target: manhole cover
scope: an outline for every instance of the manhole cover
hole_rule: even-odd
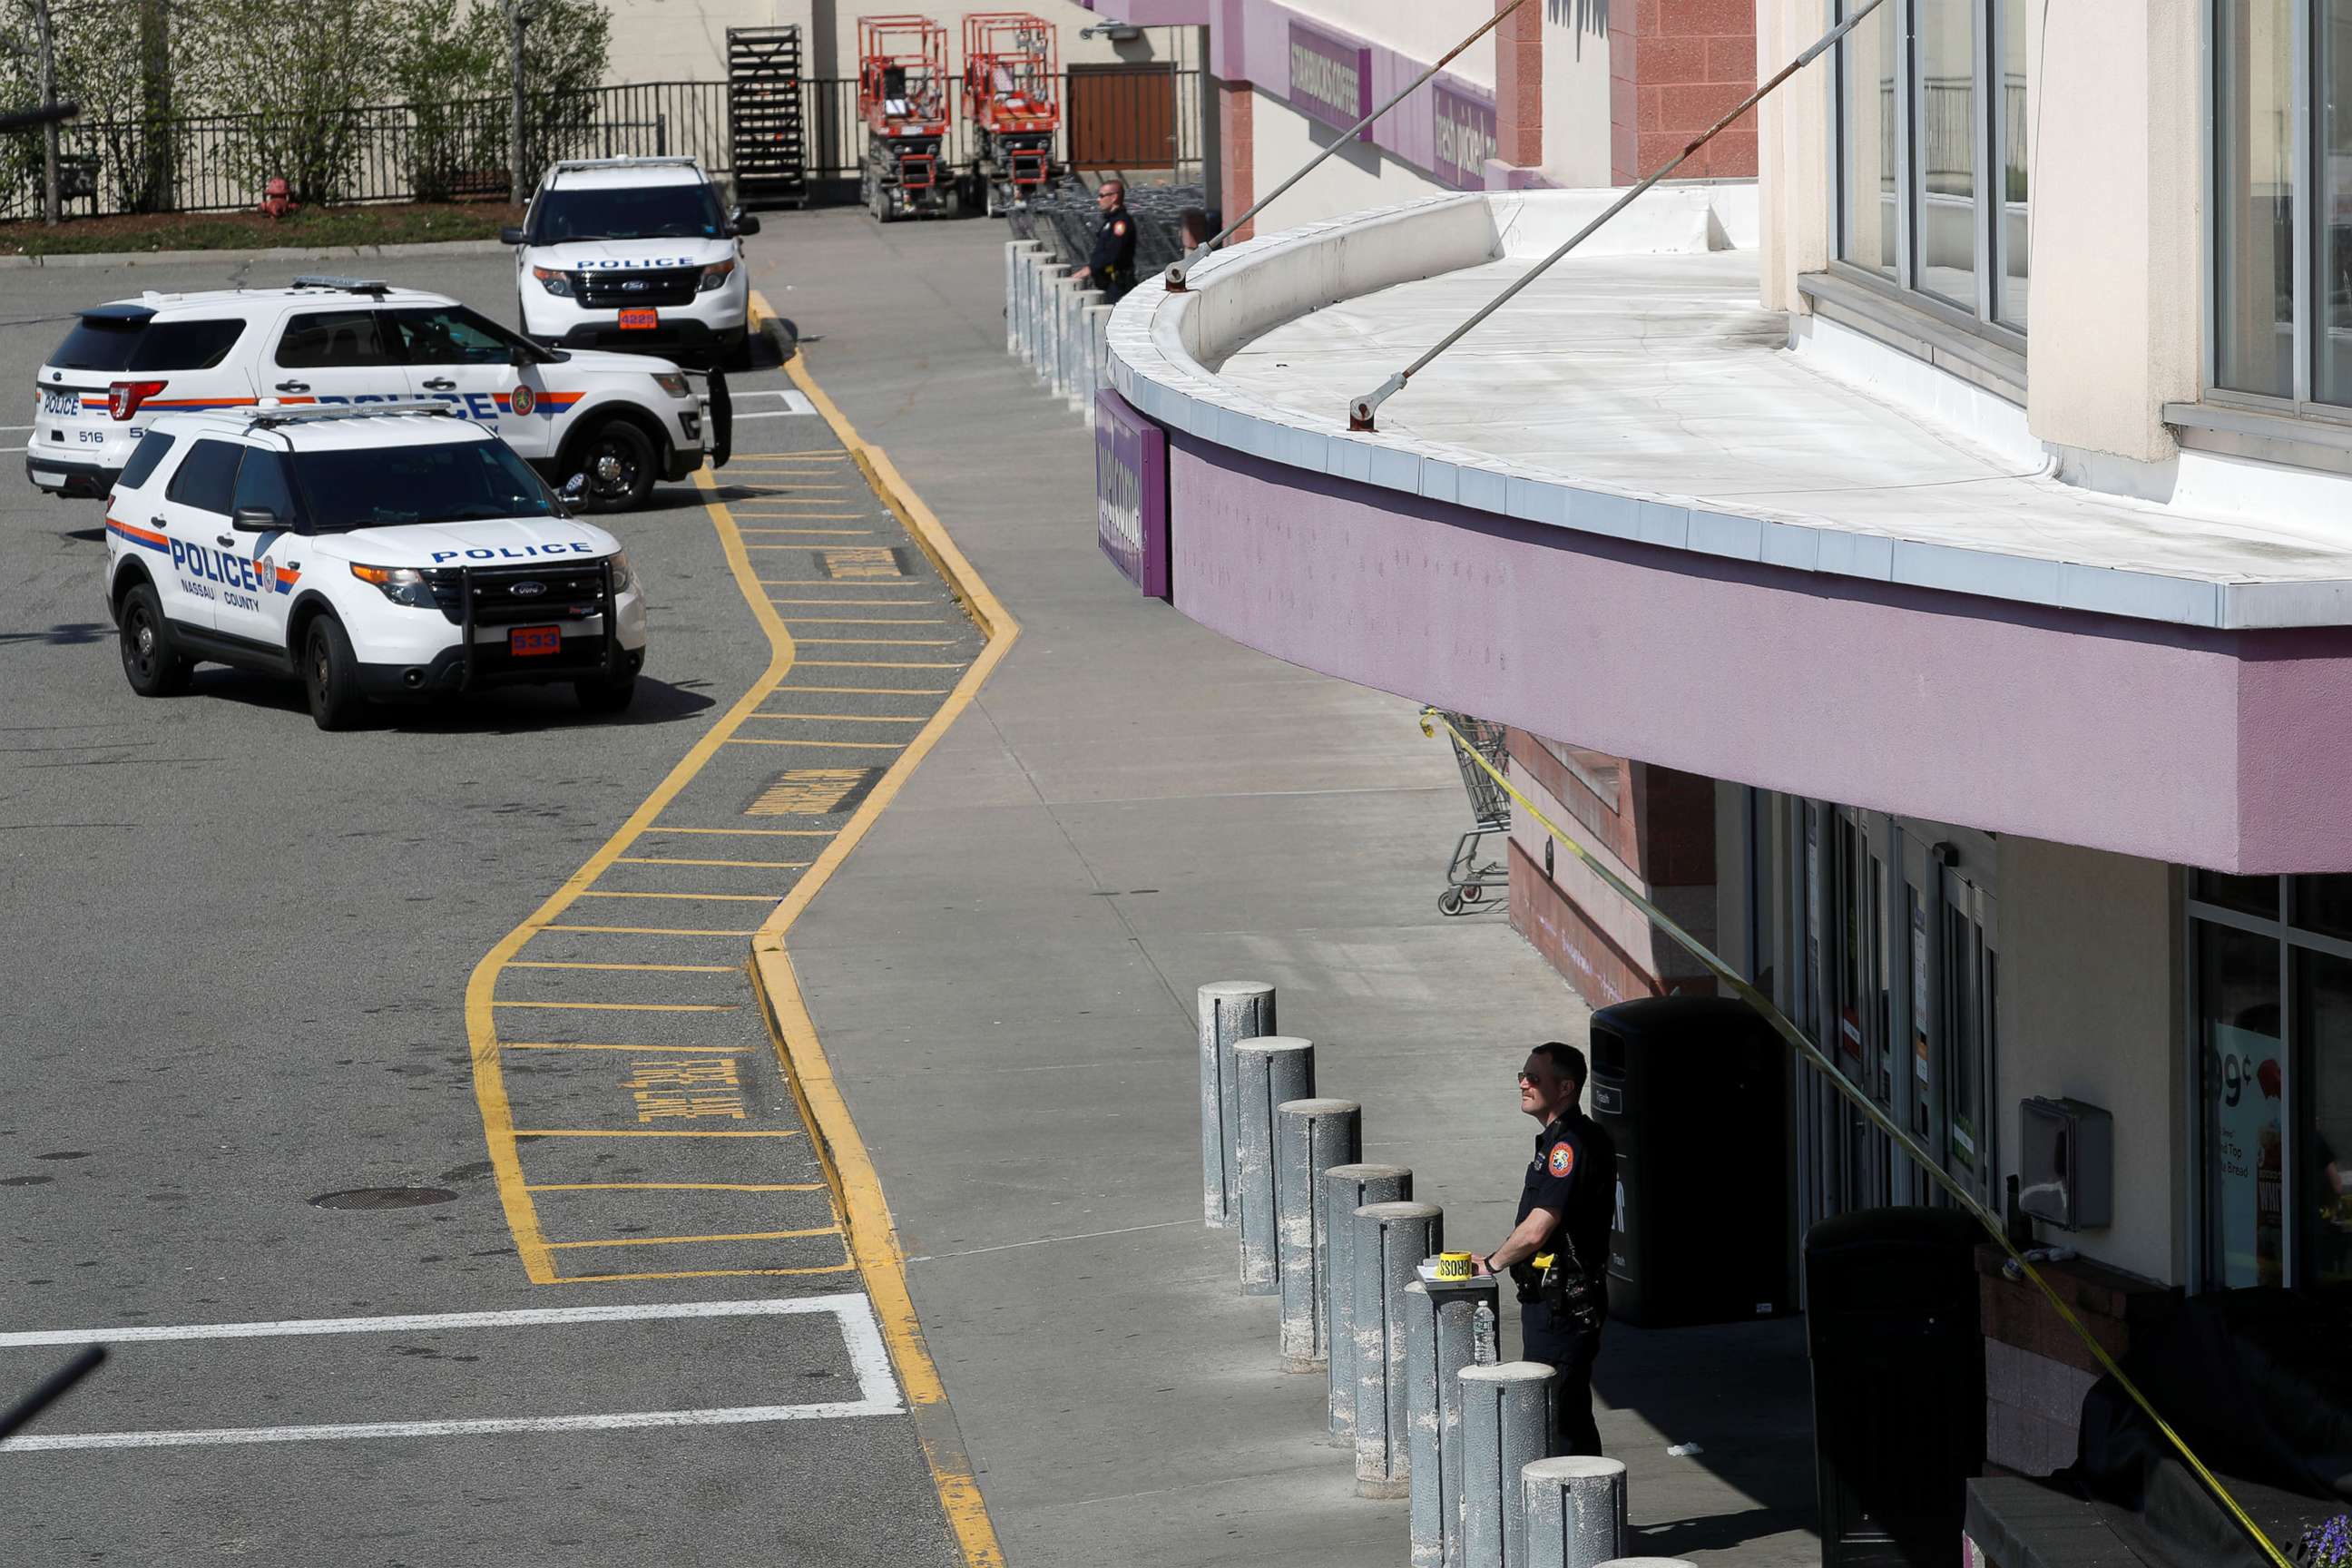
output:
[[[309,1200],[313,1205],[332,1209],[365,1210],[392,1209],[436,1205],[455,1200],[457,1194],[446,1189],[428,1187],[394,1187],[347,1190],[320,1195]]]

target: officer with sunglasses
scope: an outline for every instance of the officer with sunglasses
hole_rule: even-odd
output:
[[[1552,1454],[1598,1456],[1602,1452],[1591,1408],[1591,1377],[1606,1314],[1606,1270],[1613,1211],[1616,1153],[1608,1134],[1579,1108],[1588,1069],[1583,1053],[1561,1042],[1549,1042],[1535,1047],[1518,1075],[1520,1110],[1541,1123],[1510,1236],[1482,1260],[1484,1271],[1510,1273],[1519,1294],[1524,1356],[1556,1369],[1556,1427],[1549,1448]]]

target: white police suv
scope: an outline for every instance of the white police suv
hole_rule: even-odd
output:
[[[515,267],[520,315],[530,336],[562,346],[657,353],[689,364],[714,366],[741,363],[748,333],[750,284],[739,237],[758,232],[759,219],[725,206],[719,188],[691,157],[640,157],[560,162],[548,171],[530,200],[523,226],[503,229],[501,238],[517,247]]]
[[[636,356],[551,348],[530,341],[448,298],[364,279],[306,276],[289,288],[146,295],[86,309],[37,376],[34,424],[25,459],[28,477],[38,489],[65,495],[105,496],[152,421],[166,413],[278,405],[360,405],[432,398],[502,437],[519,455],[560,484],[580,476],[583,510],[618,510],[642,504],[657,479],[678,479],[727,453],[726,399],[709,397],[677,364]]]
[[[213,661],[299,678],[320,729],[346,728],[370,698],[465,691],[520,683],[570,683],[590,710],[616,711],[629,704],[646,648],[645,596],[613,535],[575,519],[504,440],[436,402],[413,401],[368,408],[274,407],[164,415],[149,426],[108,500],[106,590],[128,681],[143,697],[183,691],[195,662]]]

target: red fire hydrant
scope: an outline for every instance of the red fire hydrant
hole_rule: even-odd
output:
[[[274,219],[279,219],[298,209],[298,205],[291,199],[289,184],[283,176],[270,178],[266,184],[264,197],[260,205],[262,210]]]

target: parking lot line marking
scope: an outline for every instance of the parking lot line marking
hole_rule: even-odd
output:
[[[646,928],[574,924],[545,924],[533,929],[538,930],[613,934],[632,934],[706,937],[733,937],[757,934],[754,931],[734,929],[688,928]]]
[[[871,536],[876,531],[866,529],[811,529],[756,526],[746,526],[740,531],[746,534],[825,537]]]
[[[427,1331],[650,1321],[835,1313],[847,1324],[866,1299],[855,1292],[823,1296],[673,1303],[656,1302],[514,1309],[440,1313],[174,1325],[117,1325],[90,1329],[24,1331],[0,1333],[0,1350],[173,1341]]]
[[[669,1012],[709,1012],[739,1010],[737,1004],[636,1004],[622,1003],[496,999],[490,1005],[495,1007],[569,1010]]]
[[[488,1418],[460,1420],[28,1436],[0,1439],[0,1451],[47,1451],[258,1444],[320,1440],[440,1436],[614,1430],[771,1423],[797,1419],[843,1419],[856,1416],[900,1414],[902,1407],[895,1399],[887,1405],[860,1401],[787,1406],[749,1406],[678,1411],[562,1416]]]
[[[879,590],[898,590],[913,585],[904,580],[869,584],[836,578],[814,579],[774,579],[756,578],[755,582],[764,586],[825,586],[860,593]]]
[[[852,1257],[873,1299],[945,1515],[969,1568],[1003,1568],[1003,1554],[912,1302],[900,1246],[872,1160],[860,1138],[800,989],[784,941],[793,923],[887,806],[908,776],[971,703],[987,679],[1020,636],[1021,629],[939,521],[904,482],[885,453],[867,446],[813,379],[803,353],[787,363],[787,374],[809,396],[875,489],[929,556],[942,580],[967,604],[987,641],[937,713],[882,776],[789,897],[768,916],[753,943],[752,978],[779,1057],[817,1152],[837,1190]],[[773,314],[755,289],[754,312]]]
[[[616,1191],[646,1190],[770,1192],[815,1192],[827,1190],[824,1183],[741,1184],[677,1182],[625,1182],[619,1183],[541,1184],[530,1185],[530,1190],[536,1192],[559,1191]]]
[[[793,616],[793,622],[802,625],[844,626],[937,626],[950,624],[940,617],[846,617],[834,616],[823,617]]]
[[[772,895],[609,890],[587,889],[579,896],[603,898],[733,901],[772,903],[774,900]]]
[[[729,739],[728,744],[757,745],[824,749],[857,749],[898,751],[902,742],[866,742],[795,740],[776,738],[735,736]]]
[[[502,1048],[515,1050],[604,1050],[668,1054],[686,1053],[724,1055],[743,1055],[749,1049],[743,1047],[651,1045],[568,1042],[502,1042]]]
[[[938,602],[927,596],[915,595],[904,597],[837,597],[823,598],[772,597],[770,603],[781,605],[813,606],[855,606],[905,605],[931,605]]]
[[[853,1273],[856,1267],[853,1262],[845,1261],[841,1264],[773,1268],[732,1268],[631,1273],[607,1273],[562,1276],[554,1283],[615,1282],[760,1277],[804,1277]]]
[[[659,834],[677,834],[831,837],[832,829],[786,829],[743,827],[721,827],[671,826],[658,826],[647,831]]]
[[[798,660],[799,668],[900,668],[907,669],[961,669],[967,668],[963,663],[950,662],[872,661],[867,660]]]
[[[563,961],[533,961],[510,960],[508,967],[547,969],[689,973],[734,973],[740,971],[740,965],[621,963],[599,963]],[[752,862],[743,864],[772,864]],[[717,865],[722,862],[704,862]]]
[[[698,1130],[632,1129],[584,1130],[580,1129],[517,1129],[515,1137],[647,1138],[792,1138],[803,1136],[799,1130]]]
[[[770,860],[748,860],[645,856],[622,858],[615,863],[636,864],[662,864],[734,868],[782,868],[804,869],[810,862],[780,862]],[[732,973],[736,968],[730,967],[726,971]],[[765,715],[751,715],[748,717],[761,717]]]
[[[761,1233],[740,1233],[653,1237],[634,1237],[551,1242],[547,1245],[554,1249],[662,1245],[797,1238],[840,1234],[840,1226],[834,1226]]]
[[[762,719],[890,724],[920,724],[928,721],[927,718],[916,716],[882,716],[772,712],[763,710],[746,717]]]

